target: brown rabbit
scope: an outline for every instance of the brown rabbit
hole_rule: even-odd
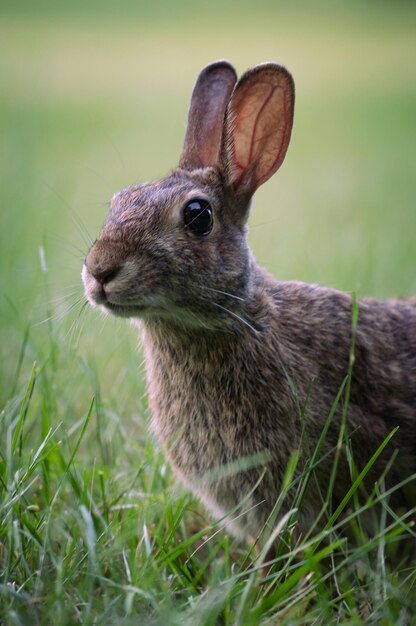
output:
[[[416,299],[384,301],[360,299],[357,330],[352,329],[353,298],[338,291],[298,282],[276,282],[255,260],[247,244],[247,223],[252,195],[282,164],[290,141],[294,104],[294,80],[285,68],[273,63],[261,64],[247,71],[237,82],[236,72],[228,62],[220,61],[207,66],[199,75],[192,96],[184,145],[178,168],[161,180],[127,188],[114,196],[109,214],[100,235],[88,253],[83,270],[85,292],[90,303],[116,315],[141,320],[153,428],[177,474],[218,517],[243,504],[231,525],[235,533],[257,537],[278,499],[287,463],[296,448],[305,445],[298,472],[304,467],[308,449],[313,451],[347,374],[352,343],[355,339],[355,355],[347,415],[347,430],[357,467],[360,471],[393,428],[400,426],[367,477],[366,487],[370,490],[397,450],[397,457],[384,478],[387,489],[416,472]],[[326,436],[315,475],[324,487],[328,484],[342,420],[341,399]],[[308,490],[299,518],[299,527],[307,531],[321,508],[318,490]],[[353,481],[343,454],[332,494],[336,504],[343,496]],[[390,499],[390,505],[415,506],[415,492],[397,490]]]

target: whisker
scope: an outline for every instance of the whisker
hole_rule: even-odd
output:
[[[253,326],[244,318],[231,310],[213,301],[213,302],[210,303],[212,304],[218,308],[226,312],[238,320],[249,328],[257,335],[259,331]]]
[[[227,296],[233,299],[241,302],[245,302],[244,298],[241,297],[228,292],[213,288],[212,287],[204,286],[204,289],[220,294]]]
[[[84,261],[86,254],[85,250],[78,246],[72,242],[67,240],[63,237],[54,233],[48,234],[48,239],[57,243],[62,244],[68,249],[69,253],[75,257],[79,261]],[[82,236],[83,241],[87,245],[86,239]]]
[[[88,249],[92,246],[94,240],[87,229],[85,225],[77,214],[73,211],[71,211],[71,220],[75,226]]]
[[[83,301],[83,297],[79,297],[71,304],[62,311],[59,312],[55,311],[46,317],[39,321],[33,324],[34,327],[41,326],[52,321],[58,322],[59,323],[63,321],[67,315],[77,307]]]
[[[67,302],[69,300],[71,300],[80,293],[80,290],[78,286],[78,288],[72,287],[71,291],[68,290],[67,293],[64,293],[58,296],[52,298],[48,301],[52,304],[57,305]]]
[[[87,300],[84,300],[76,317],[73,321],[65,336],[69,340],[69,344],[73,347],[77,345],[81,334],[81,322],[83,317],[84,317],[87,310],[88,302]],[[78,331],[78,335],[76,336],[77,331]]]
[[[61,283],[57,283],[59,284],[59,291],[62,292],[66,292],[70,290],[79,289],[77,290],[83,291],[83,286],[80,281],[77,280],[77,282],[70,283],[63,285]]]
[[[84,300],[83,296],[81,296],[75,301],[63,312],[63,316],[64,316],[73,310],[81,303],[83,308],[84,306],[87,302],[88,301]]]
[[[81,236],[88,247],[88,248],[92,246],[93,240],[84,224],[78,215],[67,201],[55,188],[44,182],[44,185],[54,194],[56,198],[66,206],[70,212],[71,218],[73,222],[77,228]]]

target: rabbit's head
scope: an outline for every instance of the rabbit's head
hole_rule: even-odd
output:
[[[293,117],[294,89],[291,75],[282,67],[272,63],[259,65],[248,71],[236,82],[235,70],[228,62],[220,61],[207,66],[199,75],[192,96],[184,144],[178,168],[170,175],[158,181],[130,187],[116,194],[112,200],[110,212],[99,237],[87,255],[83,270],[83,278],[87,297],[93,306],[100,305],[107,311],[120,316],[131,317],[176,319],[190,325],[220,327],[237,314],[254,278],[250,270],[252,261],[246,240],[246,224],[251,198],[256,189],[278,169],[284,159],[290,138]]]

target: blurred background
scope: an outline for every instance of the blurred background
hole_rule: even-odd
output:
[[[136,333],[126,322],[103,318],[96,312],[80,312],[82,302],[81,265],[90,241],[97,235],[113,193],[130,184],[160,177],[176,165],[182,142],[190,93],[200,68],[217,58],[228,58],[240,72],[261,61],[274,60],[286,65],[295,78],[297,93],[292,143],[280,172],[257,193],[250,221],[250,240],[257,257],[278,278],[316,282],[365,295],[381,297],[416,294],[416,4],[402,1],[335,2],[221,1],[145,0],[98,1],[2,0],[0,11],[0,78],[1,364],[1,400],[6,400],[25,382],[33,361],[52,364],[62,419],[74,420],[100,386],[104,403],[130,415],[142,410],[140,359],[136,353]]]

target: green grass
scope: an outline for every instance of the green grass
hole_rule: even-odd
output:
[[[284,523],[274,573],[264,579],[260,557],[219,529],[193,497],[176,485],[157,443],[148,435],[148,412],[137,335],[127,324],[81,311],[82,289],[79,276],[82,260],[103,219],[113,192],[131,183],[161,176],[174,166],[181,145],[188,98],[198,69],[215,58],[229,57],[240,71],[261,60],[276,59],[286,64],[296,77],[297,99],[293,140],[283,169],[258,193],[251,218],[250,240],[258,258],[279,278],[294,278],[381,297],[416,293],[414,234],[416,230],[414,167],[416,142],[414,61],[416,49],[415,10],[409,3],[321,4],[293,3],[290,9],[271,2],[228,4],[218,20],[218,7],[160,4],[157,10],[127,1],[117,13],[111,3],[52,4],[5,3],[0,11],[0,252],[2,271],[0,347],[0,624],[88,624],[233,625],[282,624],[410,624],[415,610],[415,566],[393,566],[387,554],[394,550],[396,533],[408,532],[398,522],[393,528],[382,514],[378,539],[368,540],[359,523],[357,482],[346,492],[349,520],[333,519],[324,540],[313,528],[309,537],[295,538],[295,516]],[[296,456],[287,476],[288,497],[297,505],[311,473],[289,489]],[[342,539],[355,533],[356,546]]]
[[[208,521],[191,495],[172,487],[172,478],[162,454],[147,436],[142,417],[143,408],[137,403],[136,412],[125,418],[115,409],[102,402],[103,395],[93,367],[80,358],[71,364],[71,384],[62,375],[75,355],[65,352],[55,337],[51,337],[48,348],[34,367],[26,384],[6,406],[1,416],[2,451],[0,465],[0,488],[2,496],[0,518],[1,552],[0,614],[6,624],[164,624],[230,625],[351,623],[356,624],[407,624],[416,607],[414,593],[416,570],[409,563],[390,569],[391,550],[397,547],[397,538],[409,532],[405,517],[386,522],[387,498],[376,490],[361,505],[355,500],[364,473],[369,470],[378,453],[369,459],[368,466],[356,477],[339,507],[329,516],[323,532],[313,528],[307,536],[296,536],[296,512],[321,455],[318,447],[300,481],[294,478],[298,457],[295,453],[288,467],[281,498],[292,501],[292,513],[282,518],[276,510],[279,538],[273,571],[265,575],[266,546],[259,554],[226,535],[217,524]],[[377,498],[384,503],[378,534],[370,540],[361,527],[361,512],[370,511]],[[73,396],[77,383],[74,374],[87,381],[91,395]],[[330,489],[323,496],[323,515],[330,508]],[[356,544],[346,541],[349,532],[355,535]]]

